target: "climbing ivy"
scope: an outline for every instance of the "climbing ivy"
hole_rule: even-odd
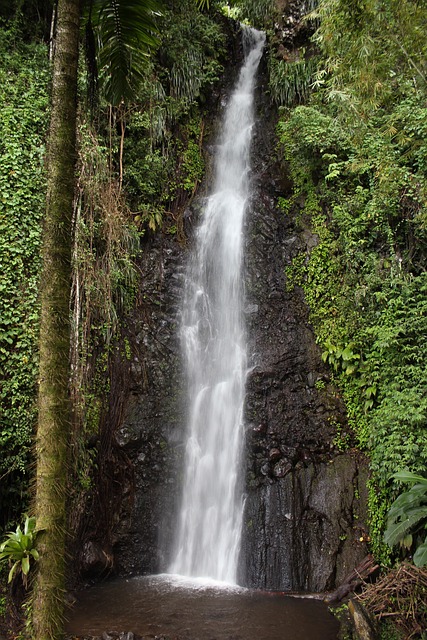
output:
[[[96,113],[86,114],[85,101],[81,100],[80,115],[78,179],[75,217],[74,272],[72,309],[74,333],[72,349],[73,375],[72,388],[76,420],[83,427],[72,436],[80,460],[76,473],[83,485],[91,482],[87,472],[94,463],[95,450],[85,444],[98,428],[102,401],[108,393],[108,361],[121,328],[121,317],[129,311],[135,299],[137,283],[135,262],[143,234],[162,228],[183,238],[180,216],[200,181],[204,168],[202,149],[204,126],[199,107],[209,98],[213,84],[221,77],[226,56],[224,28],[214,11],[203,13],[197,11],[192,0],[179,3],[166,1],[161,19],[161,45],[156,57],[147,60],[134,103],[111,110],[101,97]],[[0,151],[0,238],[2,275],[0,281],[0,358],[1,446],[0,475],[1,527],[11,526],[25,506],[31,455],[31,444],[36,416],[38,304],[37,299],[41,221],[44,208],[44,143],[48,118],[48,86],[49,74],[47,48],[40,44],[23,44],[29,37],[25,14],[15,2],[9,16],[9,31],[0,29]],[[44,4],[40,33],[45,32],[48,3]],[[85,74],[82,70],[80,77],[80,96],[85,96]]]
[[[19,45],[9,32],[0,30],[0,255],[1,265],[0,288],[0,396],[1,415],[0,446],[2,453],[0,460],[0,527],[7,527],[20,513],[21,501],[25,499],[28,484],[31,454],[31,442],[35,420],[35,405],[37,362],[38,301],[37,294],[40,264],[39,254],[41,221],[44,205],[44,139],[47,125],[48,99],[47,89],[48,75],[46,48],[41,45]]]

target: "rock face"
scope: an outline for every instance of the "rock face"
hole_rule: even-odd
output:
[[[292,190],[284,168],[275,160],[274,115],[267,107],[265,69],[258,88],[258,122],[253,149],[253,195],[246,223],[246,321],[251,369],[248,375],[245,416],[246,432],[245,479],[247,492],[240,566],[240,584],[267,589],[320,591],[333,588],[366,554],[365,539],[366,466],[360,456],[350,450],[342,453],[339,434],[346,434],[345,409],[320,357],[301,292],[286,290],[285,268],[297,251],[310,249],[317,241],[307,230],[297,229],[292,215],[286,215],[277,208],[277,197],[288,197]],[[116,488],[114,529],[108,555],[119,574],[165,572],[177,515],[185,440],[185,420],[184,377],[180,362],[178,330],[185,251],[171,236],[155,237],[144,250],[140,265],[142,275],[138,307],[129,326],[130,376],[120,424],[115,426],[113,443],[132,470],[132,480]],[[197,216],[197,206],[185,213],[188,231]]]
[[[121,427],[116,434],[116,445],[127,452],[134,471],[133,504],[131,510],[122,517],[116,536],[115,556],[117,570],[121,573],[153,573],[166,569],[166,562],[161,552],[168,544],[178,497],[179,470],[177,464],[184,452],[183,431],[184,417],[182,391],[185,386],[179,360],[179,343],[177,326],[182,285],[182,254],[174,240],[163,238],[145,249],[139,266],[143,274],[140,292],[140,305],[130,325],[130,339],[132,358],[130,391]]]
[[[367,471],[364,461],[352,451],[340,452],[343,435],[347,430],[345,409],[322,361],[308,318],[308,312],[301,290],[287,291],[285,268],[299,251],[309,251],[317,242],[307,229],[295,226],[295,216],[278,210],[277,199],[291,196],[291,186],[286,179],[286,168],[281,166],[274,158],[274,119],[268,111],[261,85],[259,101],[259,126],[255,135],[254,194],[248,219],[246,260],[247,320],[251,369],[247,384],[246,420],[246,467],[247,489],[241,562],[241,581],[249,586],[278,589],[320,591],[333,588],[366,554],[364,527]]]

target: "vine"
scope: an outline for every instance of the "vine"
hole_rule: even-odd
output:
[[[0,445],[2,452],[0,463],[0,496],[1,510],[0,529],[9,527],[19,519],[25,498],[30,474],[31,444],[36,416],[35,411],[36,381],[38,364],[37,353],[37,340],[39,311],[37,298],[40,262],[39,256],[41,221],[44,210],[44,139],[48,117],[48,74],[46,48],[42,45],[17,46],[7,31],[0,31],[0,253],[2,257],[2,270],[0,282],[0,389],[1,418]]]

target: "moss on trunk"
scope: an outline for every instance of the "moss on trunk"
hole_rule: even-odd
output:
[[[37,544],[40,555],[39,568],[34,587],[33,602],[33,632],[36,639],[58,638],[62,635],[63,601],[65,573],[66,488],[70,424],[69,379],[70,370],[69,363],[70,328],[69,311],[71,272],[71,228],[75,180],[74,175],[76,148],[76,106],[79,18],[79,0],[59,0],[56,45],[53,64],[52,107],[48,149],[47,202],[43,244],[43,269],[41,293],[39,418],[36,445],[37,465],[35,506],[38,534]]]

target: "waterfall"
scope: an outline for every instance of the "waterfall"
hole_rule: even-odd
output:
[[[187,267],[181,330],[182,346],[187,368],[189,412],[182,501],[175,546],[175,557],[168,572],[193,577],[204,577],[235,584],[240,543],[243,506],[242,484],[240,474],[243,431],[242,417],[246,369],[245,335],[242,314],[243,295],[242,278],[242,231],[244,215],[249,193],[249,158],[254,120],[253,105],[255,77],[265,41],[264,34],[253,29],[243,28],[245,59],[237,83],[225,112],[221,138],[216,156],[214,187],[205,205],[201,222],[196,235],[194,248]]]

